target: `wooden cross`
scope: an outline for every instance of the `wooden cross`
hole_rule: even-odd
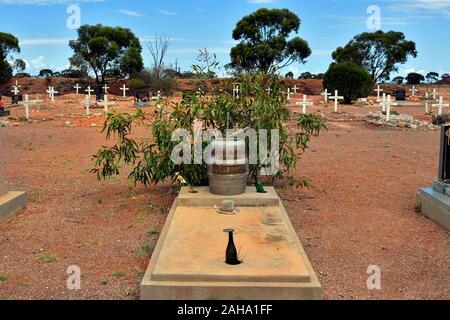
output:
[[[76,86],[73,87],[76,89],[76,93],[78,96],[79,92],[79,88],[80,90],[81,88],[77,82]]]
[[[15,95],[13,96],[17,96],[20,92],[19,88],[17,86],[13,86],[13,90],[10,91]]]
[[[90,100],[91,97],[91,93],[95,91],[94,90],[93,91],[89,85],[85,91],[85,93],[86,91]]]
[[[328,93],[328,91],[326,88],[325,91],[322,93],[321,94],[324,98],[324,102],[327,103],[328,101],[328,97],[331,96],[331,93]]]
[[[270,95],[272,90],[271,90],[270,86],[269,86],[266,91],[268,91],[266,92]]]
[[[37,97],[33,102],[36,106],[37,108],[37,112],[40,112],[40,104],[41,102],[40,97],[38,94]]]
[[[330,98],[334,100],[334,112],[337,113],[338,111],[338,101],[344,99],[344,97],[342,96],[338,96],[338,90],[335,90],[335,95],[330,97]]]
[[[412,96],[415,97],[415,93],[418,92],[418,91],[414,85],[412,88],[413,89],[408,90],[412,92]]]
[[[100,103],[99,104],[99,105],[104,106],[105,116],[108,114],[108,108],[110,105],[114,105],[116,103],[112,102],[108,102],[108,95],[105,94],[104,97],[104,101]]]
[[[233,89],[233,96],[234,100],[235,98],[239,98],[239,91],[240,93],[239,85],[235,85]]]
[[[45,91],[49,94],[49,95],[51,99],[52,102],[55,102],[55,94],[59,93],[53,89],[55,88],[53,87],[49,87],[49,89]]]
[[[17,79],[15,82],[15,87],[20,88],[21,86],[20,84],[19,86]]]
[[[388,122],[390,121],[391,111],[391,106],[399,105],[398,104],[398,103],[391,102],[391,95],[389,95],[387,96],[386,105],[386,122]]]
[[[298,87],[296,86],[298,85],[294,85],[293,90],[294,90],[294,94],[297,94]]]
[[[108,84],[105,84],[103,88],[105,95],[109,94],[108,93],[108,89],[109,89],[111,88],[106,85]]]
[[[443,98],[441,95],[439,98],[439,102],[440,103],[431,105],[434,107],[438,107],[439,109],[438,114],[439,116],[442,115],[443,107],[449,107],[449,104],[444,104],[443,102]]]
[[[380,106],[382,106],[382,112],[385,112],[386,110],[386,93],[383,93],[383,97],[379,102]]]
[[[30,103],[28,94],[25,94],[24,99],[24,101],[18,103],[21,105],[24,105],[25,107],[25,117],[28,122],[29,120],[29,103]]]
[[[380,85],[379,85],[376,87],[378,88],[373,91],[377,92],[377,102],[381,101],[380,100],[380,93],[384,92],[382,91],[384,90],[380,88]]]
[[[303,95],[303,100],[301,101],[296,103],[297,105],[301,105],[302,107],[302,114],[306,114],[306,110],[307,106],[312,106],[314,105],[313,102],[308,102],[307,99],[307,95]]]
[[[130,90],[128,89],[130,88],[127,88],[125,84],[124,84],[122,88],[121,89],[123,92],[123,97],[126,97],[126,91]]]
[[[425,97],[425,114],[428,114],[429,112],[429,94],[430,93],[426,92]]]
[[[91,103],[90,99],[88,95],[86,95],[85,99],[85,103],[86,113],[88,117],[90,114],[90,107]]]
[[[292,100],[290,98],[291,93],[291,89],[289,87],[287,90],[287,97],[288,101]]]

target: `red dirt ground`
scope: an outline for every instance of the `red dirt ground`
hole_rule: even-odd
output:
[[[146,188],[130,186],[125,175],[100,183],[89,171],[92,167],[91,157],[105,141],[99,127],[91,127],[92,123],[100,126],[105,119],[100,115],[86,119],[76,96],[70,95],[59,99],[56,105],[44,104],[42,112],[51,115],[51,120],[0,129],[0,136],[4,141],[5,174],[12,190],[25,190],[28,194],[28,209],[0,224],[0,277],[0,297],[14,299],[138,299],[140,282],[177,190],[168,184]],[[437,173],[439,132],[380,128],[368,125],[359,119],[370,111],[378,111],[379,107],[340,106],[344,112],[337,117],[354,118],[354,121],[328,121],[329,130],[313,140],[310,149],[299,163],[296,175],[310,177],[314,185],[312,190],[300,190],[281,182],[277,184],[277,190],[283,199],[293,223],[324,289],[324,299],[450,299],[450,236],[448,231],[415,212],[415,196],[418,188],[430,186]],[[82,290],[70,291],[66,288],[67,268],[72,265],[80,265],[82,276]],[[369,291],[366,286],[369,265],[381,266],[382,290]],[[399,108],[401,113],[423,116],[423,108]],[[330,114],[332,108],[321,106],[307,109],[311,112]],[[131,103],[117,103],[114,109],[129,112]],[[56,261],[48,263],[39,261],[46,254],[56,255]],[[23,109],[13,109],[13,118],[23,114]],[[65,126],[68,120],[73,127]]]

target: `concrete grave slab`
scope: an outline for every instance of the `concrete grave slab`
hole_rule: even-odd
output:
[[[267,188],[267,194],[258,194],[254,188],[248,188],[246,194],[226,197],[210,194],[207,188],[196,188],[197,194],[188,193],[187,188],[183,188],[174,203],[141,285],[141,300],[178,299],[194,300],[201,299],[237,300],[280,299],[298,300],[305,299],[321,299],[322,289],[280,199],[273,188]],[[225,263],[225,251],[229,237],[222,231],[230,227],[235,229],[235,240],[242,263],[237,266],[230,266]],[[223,200],[234,200],[239,212],[233,215],[219,214],[214,206],[220,206]]]
[[[427,188],[425,189],[420,189],[417,196],[418,205],[423,215],[435,221],[446,228],[448,230],[450,230],[450,197],[431,188]]]

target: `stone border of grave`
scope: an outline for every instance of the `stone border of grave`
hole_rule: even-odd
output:
[[[394,127],[405,129],[411,129],[413,130],[418,129],[437,130],[438,127],[427,121],[422,121],[414,119],[413,117],[405,114],[397,115],[391,114],[389,119],[387,119],[387,116],[381,112],[375,113],[370,112],[366,117],[366,121],[367,123],[382,127],[391,127],[396,128]]]

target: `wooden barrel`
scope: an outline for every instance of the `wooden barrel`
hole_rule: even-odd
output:
[[[212,148],[219,152],[222,150],[222,157],[217,157],[214,151],[212,155],[213,157],[212,162],[208,166],[209,189],[211,193],[219,195],[237,195],[245,193],[249,171],[248,160],[246,154],[246,146],[244,140],[221,139],[217,139],[212,142]]]

